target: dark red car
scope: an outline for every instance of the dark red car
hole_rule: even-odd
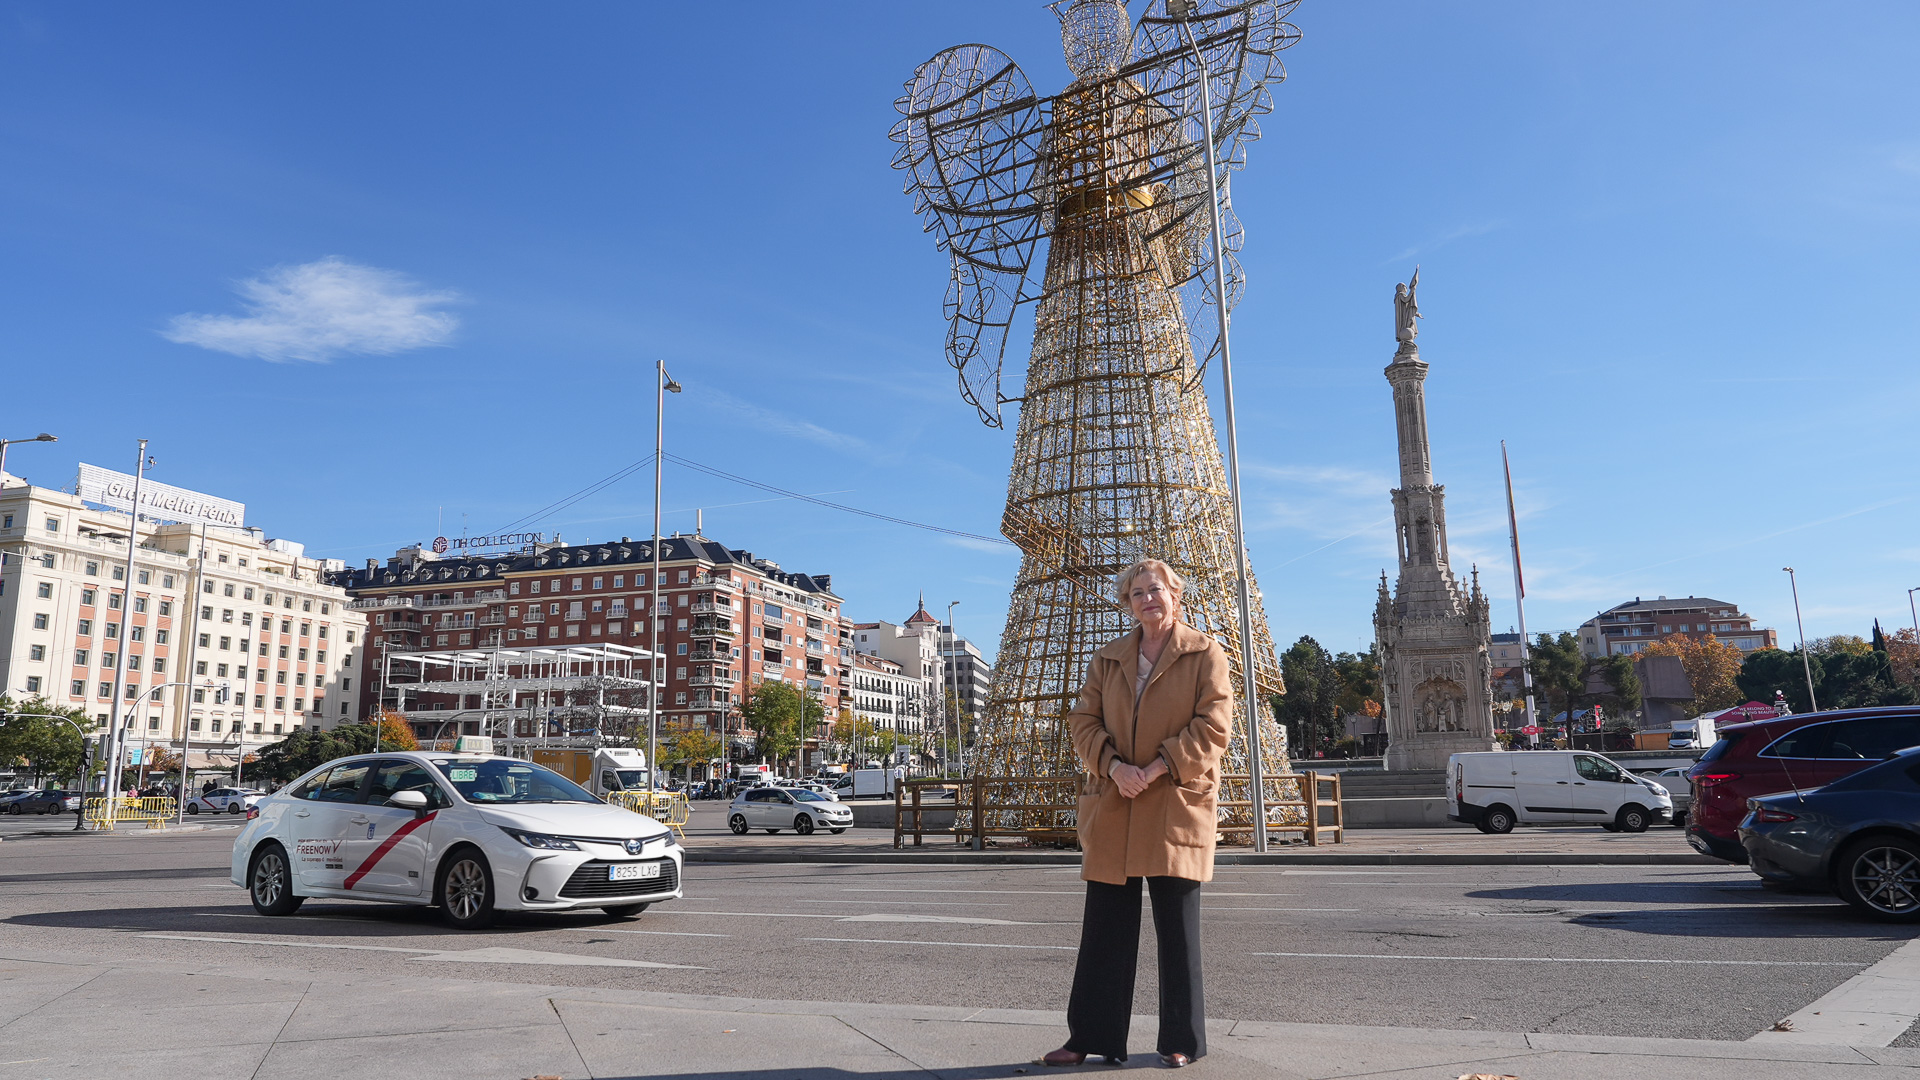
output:
[[[1719,739],[1688,772],[1692,795],[1686,833],[1689,844],[1703,853],[1743,865],[1749,858],[1738,837],[1738,826],[1748,812],[1748,798],[1818,787],[1882,760],[1907,747],[1920,745],[1920,707],[1885,707],[1788,715],[1719,728]]]

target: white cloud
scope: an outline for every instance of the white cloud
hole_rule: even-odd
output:
[[[390,355],[418,348],[446,344],[459,325],[455,316],[436,309],[460,299],[455,292],[426,290],[402,273],[352,263],[331,256],[303,265],[278,267],[236,285],[248,311],[245,315],[182,314],[173,318],[161,335],[171,341],[264,360],[325,362],[339,355]]]
[[[845,451],[864,451],[869,448],[867,442],[857,437],[750,403],[715,387],[703,386],[699,388],[702,397],[764,429],[815,443],[831,449]]]

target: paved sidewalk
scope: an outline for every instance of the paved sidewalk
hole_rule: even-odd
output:
[[[1468,826],[1440,828],[1399,828],[1350,830],[1344,843],[1310,847],[1296,843],[1274,843],[1265,855],[1255,855],[1249,847],[1220,847],[1216,859],[1218,864],[1270,863],[1312,865],[1725,865],[1692,850],[1680,829],[1662,826],[1640,834],[1609,833],[1594,826],[1524,827],[1502,836],[1488,836]],[[1081,855],[1075,850],[1002,845],[974,853],[948,836],[929,837],[917,848],[908,837],[903,848],[894,849],[891,829],[854,828],[838,836],[820,833],[803,837],[787,831],[771,836],[759,831],[736,837],[724,828],[726,802],[694,803],[686,841],[691,861],[770,862],[911,862],[981,864],[1011,863],[1079,865]]]
[[[143,1077],[215,1076],[281,1080],[337,1080],[345,1076],[402,1076],[412,1080],[483,1080],[539,1077],[800,1080],[1018,1077],[1043,1073],[1033,1060],[1065,1039],[1063,1015],[1052,1012],[747,999],[439,978],[320,975],[286,967],[208,964],[194,969],[130,959],[104,965],[55,954],[0,950],[0,1080],[82,1076]],[[1209,1024],[1210,1053],[1189,1076],[1305,1078],[1393,1075],[1411,1080],[1450,1080],[1468,1073],[1506,1074],[1537,1080],[1685,1075],[1696,1080],[1910,1077],[1920,1065],[1920,1050],[1797,1042],[1722,1042],[1217,1020]],[[1135,1019],[1133,1068],[1154,1067],[1151,1018]],[[1057,1073],[1105,1075],[1106,1066]]]

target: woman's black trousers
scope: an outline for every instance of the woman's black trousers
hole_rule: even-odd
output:
[[[1123,886],[1088,881],[1082,932],[1068,1012],[1069,1038],[1064,1048],[1077,1052],[1124,1060],[1134,995],[1140,933],[1141,877],[1132,877]],[[1196,1060],[1205,1054],[1205,1011],[1203,999],[1199,925],[1200,882],[1177,877],[1148,877],[1147,882],[1159,952],[1159,1031],[1156,1049],[1161,1054],[1181,1053]]]

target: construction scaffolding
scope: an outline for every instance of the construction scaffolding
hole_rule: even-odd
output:
[[[510,753],[515,747],[631,745],[644,726],[648,702],[647,666],[654,654],[637,647],[609,643],[554,647],[491,646],[482,648],[391,653],[383,666],[382,700],[417,730],[428,729],[422,743],[441,742],[463,733],[490,735]],[[452,697],[453,708],[407,708],[407,695]],[[393,666],[403,664],[402,681],[395,681]],[[463,731],[467,724],[477,724],[479,731]]]
[[[978,44],[949,49],[920,66],[899,103],[896,166],[910,172],[907,191],[951,258],[949,360],[959,372],[961,392],[990,426],[1000,426],[1002,404],[1020,402],[1002,532],[1023,551],[971,772],[1000,779],[986,803],[1020,807],[992,826],[1036,836],[1072,827],[1071,809],[1036,809],[1059,801],[1045,785],[1081,772],[1065,720],[1095,652],[1136,625],[1114,595],[1115,576],[1142,557],[1160,557],[1184,579],[1184,621],[1218,640],[1232,659],[1234,687],[1243,686],[1231,496],[1201,374],[1219,344],[1216,331],[1196,342],[1192,327],[1216,323],[1205,138],[1218,145],[1221,200],[1283,72],[1276,54],[1299,36],[1282,18],[1294,3],[1200,1],[1176,19],[1156,0],[1134,26],[1122,0],[1073,0],[1055,5],[1074,82],[1054,98],[1037,98],[1021,70],[1001,52]],[[1263,702],[1283,689],[1260,594],[1248,580],[1265,792],[1276,825],[1290,821],[1300,798],[1281,729]],[[1246,712],[1237,711],[1220,798],[1225,828],[1250,826]],[[1000,388],[1008,334],[1020,306],[1037,307],[1024,395],[1008,398]],[[1220,229],[1229,253],[1240,246],[1240,227],[1223,204]],[[1201,110],[1201,70],[1191,49],[1204,51],[1214,112]],[[1239,294],[1238,263],[1227,259],[1227,303]]]

